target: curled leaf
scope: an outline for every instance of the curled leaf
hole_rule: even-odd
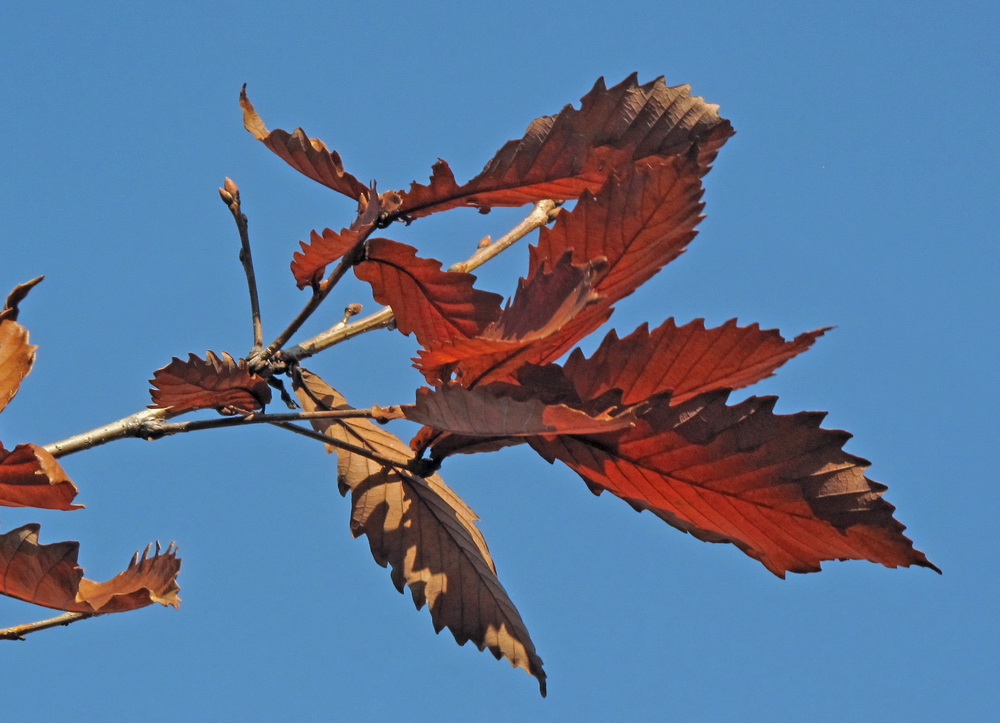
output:
[[[15,287],[9,294],[6,299],[4,306],[0,311],[0,321],[9,320],[16,321],[19,313],[19,304],[27,295],[30,290],[44,279],[44,276],[40,276]]]
[[[155,603],[178,607],[180,602],[177,578],[181,563],[173,543],[162,553],[158,543],[154,554],[149,556],[149,545],[140,557],[137,552],[126,569],[107,582],[97,582],[83,578],[83,570],[77,563],[79,542],[62,542],[42,545],[38,540],[39,524],[28,524],[0,536],[0,593],[38,605],[70,612],[100,613],[125,612]]]
[[[9,451],[0,444],[0,505],[12,507],[29,507],[60,510],[71,510],[83,507],[72,503],[79,490],[53,456],[42,447],[32,444],[22,444]]]
[[[332,189],[355,199],[366,197],[370,194],[370,189],[349,173],[345,172],[341,158],[337,152],[328,150],[321,140],[313,138],[309,138],[300,127],[290,134],[283,130],[269,131],[247,96],[245,84],[240,95],[240,104],[243,111],[245,129],[294,168],[308,177]]]
[[[327,265],[338,260],[366,238],[375,227],[382,209],[381,197],[373,194],[372,200],[364,204],[356,219],[349,228],[343,229],[338,233],[327,228],[320,234],[315,231],[311,231],[309,243],[300,242],[301,250],[294,253],[290,268],[300,289],[319,283]]]
[[[150,391],[153,403],[150,408],[168,408],[175,412],[179,412],[212,407],[230,413],[248,413],[261,408],[271,400],[271,392],[266,379],[250,372],[246,361],[241,358],[238,362],[226,352],[220,357],[209,351],[204,361],[192,353],[186,362],[175,357],[168,365],[156,371],[150,383],[154,385]]]
[[[0,410],[1,412],[18,392],[22,380],[29,373],[34,361],[37,347],[30,344],[28,331],[16,321],[19,313],[19,304],[31,289],[45,277],[38,277],[30,281],[15,287],[8,296],[4,306],[0,312]]]
[[[364,260],[354,267],[357,277],[371,284],[375,300],[392,308],[398,329],[405,334],[413,333],[424,347],[475,336],[500,315],[501,296],[474,288],[475,276],[469,273],[443,271],[440,261],[418,257],[413,247],[382,238],[375,238],[368,243]]]

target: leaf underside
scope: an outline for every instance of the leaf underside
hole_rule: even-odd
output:
[[[242,359],[238,361],[226,352],[220,357],[209,351],[204,361],[192,353],[186,362],[175,357],[168,365],[156,371],[150,382],[154,387],[150,390],[153,404],[149,407],[169,409],[176,413],[200,409],[213,408],[234,413],[247,413],[262,408],[271,400],[271,392],[266,379],[250,372],[246,361]]]

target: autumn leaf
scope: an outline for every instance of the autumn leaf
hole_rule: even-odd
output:
[[[485,540],[475,524],[479,517],[436,475],[420,477],[404,469],[412,455],[402,440],[366,419],[313,419],[312,426],[332,439],[365,448],[384,458],[398,461],[398,466],[385,466],[361,454],[338,448],[338,478],[342,493],[350,491],[352,503],[351,530],[355,537],[367,535],[373,557],[381,566],[390,566],[393,583],[401,593],[407,585],[418,609],[427,604],[436,632],[447,627],[461,646],[470,640],[482,650],[489,649],[498,660],[502,657],[536,677],[544,696],[546,676],[522,619],[498,579]],[[350,409],[343,397],[314,374],[303,369],[295,391],[305,410]]]
[[[172,543],[162,554],[158,543],[153,556],[148,556],[149,546],[140,557],[137,553],[124,571],[107,582],[97,582],[83,578],[83,570],[77,563],[79,542],[63,542],[43,545],[38,542],[39,524],[28,524],[0,536],[0,589],[0,593],[31,603],[68,612],[105,613],[129,611],[155,603],[178,607],[180,602],[176,580],[181,562]]]
[[[240,95],[240,104],[243,111],[245,128],[256,138],[295,169],[312,179],[332,189],[355,199],[369,196],[370,188],[345,171],[341,158],[337,152],[328,150],[322,141],[307,136],[300,127],[290,134],[283,130],[268,131],[265,125],[247,96],[245,84]]]
[[[630,414],[614,416],[607,414],[591,415],[563,404],[546,404],[536,398],[518,398],[512,395],[519,390],[509,385],[484,385],[471,390],[452,383],[435,390],[424,387],[417,389],[416,404],[402,407],[407,419],[441,430],[471,436],[497,437],[566,434],[598,434],[630,428],[634,422]]]
[[[526,364],[545,364],[559,357],[581,338],[605,321],[611,310],[602,304],[597,313],[584,315],[584,311],[602,300],[593,287],[606,267],[601,259],[586,265],[573,264],[570,252],[553,264],[544,263],[539,271],[528,279],[521,279],[515,296],[495,321],[487,326],[479,336],[455,341],[421,350],[415,364],[431,384],[444,383],[452,373],[462,385],[470,388],[480,383],[511,380],[517,368]]]
[[[375,300],[392,308],[398,329],[405,334],[414,333],[418,341],[425,347],[477,335],[500,315],[502,296],[473,288],[476,277],[469,273],[443,271],[440,261],[418,257],[413,247],[382,238],[369,240],[364,259],[354,267],[357,277],[371,284]]]
[[[824,413],[773,414],[774,397],[751,398],[732,406],[725,405],[727,391],[700,395],[676,406],[652,403],[633,428],[612,434],[530,438],[532,446],[548,461],[559,459],[575,471],[596,491],[607,489],[639,509],[649,509],[675,527],[708,541],[733,543],[777,575],[818,571],[823,560],[865,559],[891,567],[917,565],[937,570],[903,533],[904,527],[892,517],[894,507],[881,497],[887,487],[864,477],[868,462],[843,451],[848,433],[820,428]]]
[[[29,507],[60,510],[81,509],[82,505],[71,504],[78,493],[78,489],[53,456],[42,447],[32,444],[22,444],[9,451],[0,444],[0,505],[12,507]]]
[[[611,305],[632,292],[685,250],[687,244],[694,238],[704,204],[700,201],[703,190],[696,156],[690,154],[635,164],[616,175],[595,195],[586,192],[573,209],[559,213],[554,228],[541,227],[538,247],[531,247],[529,278],[540,269],[543,262],[555,263],[567,252],[572,253],[573,262],[579,264],[601,257],[607,261],[607,271],[595,282],[595,291],[605,298],[603,303]]]
[[[37,347],[29,344],[29,335],[27,330],[16,321],[19,313],[19,304],[26,296],[28,292],[45,277],[39,277],[18,286],[8,295],[4,306],[0,311],[0,412],[5,408],[18,391],[22,380],[29,373],[34,361]]]
[[[261,408],[271,400],[271,393],[266,379],[250,372],[246,361],[242,359],[237,362],[230,354],[224,352],[221,358],[209,350],[204,361],[192,353],[186,362],[175,357],[168,365],[156,371],[150,382],[155,387],[150,390],[153,403],[149,407],[169,409],[176,413],[205,408],[214,408],[231,413],[247,413]]]
[[[544,199],[565,200],[577,198],[585,191],[595,192],[605,184],[612,172],[645,158],[685,154],[696,146],[697,164],[704,175],[723,143],[734,133],[730,123],[718,116],[718,107],[690,94],[690,85],[667,87],[662,77],[640,86],[634,73],[621,83],[609,89],[601,78],[583,99],[579,110],[567,105],[558,115],[541,117],[532,122],[521,139],[510,141],[491,159],[482,172],[465,184],[458,184],[447,163],[439,160],[427,185],[415,183],[404,193],[400,215],[410,219],[461,206],[485,209],[495,206],[517,206]]]
[[[291,268],[299,289],[318,283],[325,271],[327,265],[338,260],[366,238],[375,227],[382,209],[381,198],[373,192],[370,201],[365,202],[356,219],[349,228],[343,229],[338,233],[327,228],[320,234],[315,231],[310,232],[310,243],[300,242],[301,250],[294,253]]]
[[[739,327],[735,318],[716,328],[706,329],[702,318],[678,327],[673,319],[669,319],[650,333],[646,323],[621,340],[613,329],[589,359],[578,349],[574,350],[564,365],[565,374],[573,383],[581,398],[593,399],[612,389],[622,390],[624,404],[633,404],[669,391],[671,404],[681,403],[703,392],[723,388],[734,389],[747,386],[772,375],[777,368],[790,358],[808,349],[828,328],[807,332],[788,342],[775,330],[761,330],[757,324]]]

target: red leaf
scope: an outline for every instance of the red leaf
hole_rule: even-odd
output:
[[[404,334],[414,333],[421,344],[426,347],[477,335],[500,315],[501,296],[473,288],[476,277],[470,273],[442,271],[440,261],[418,257],[415,248],[383,238],[369,240],[364,260],[354,267],[357,277],[371,284],[376,301],[391,307],[396,319],[397,328]]]
[[[322,141],[307,136],[300,127],[290,134],[280,129],[269,132],[246,95],[246,88],[244,84],[240,97],[240,104],[243,110],[245,128],[271,150],[297,170],[312,179],[332,189],[355,199],[370,196],[370,189],[350,174],[344,171],[342,160],[337,152],[328,150]]]
[[[62,510],[81,509],[82,505],[71,504],[78,492],[78,488],[68,477],[55,458],[42,447],[32,444],[22,444],[8,452],[0,443],[0,505],[12,507],[29,507]]]
[[[510,395],[517,387],[486,385],[470,390],[455,384],[449,384],[435,390],[424,387],[417,390],[416,404],[402,407],[406,418],[439,430],[470,436],[497,437],[567,434],[597,434],[625,429],[632,426],[634,419],[630,414],[615,416],[607,414],[591,415],[563,404],[549,405],[536,398],[516,398]]]
[[[826,328],[802,334],[788,342],[775,330],[762,330],[755,324],[741,328],[734,319],[716,328],[706,329],[701,318],[677,328],[672,318],[650,333],[646,324],[620,340],[614,330],[608,334],[592,357],[587,359],[579,349],[573,351],[563,369],[583,399],[593,399],[614,388],[623,391],[622,403],[632,404],[669,391],[671,404],[681,403],[703,392],[722,388],[735,389],[750,385],[773,374],[774,370],[792,357],[808,349]]]
[[[479,517],[436,475],[421,477],[404,470],[412,455],[406,445],[392,434],[366,419],[312,420],[313,427],[333,439],[366,448],[386,458],[399,460],[400,467],[384,466],[360,454],[338,448],[338,476],[342,493],[351,492],[352,509],[351,530],[355,537],[367,535],[373,558],[382,566],[392,566],[391,581],[401,593],[408,586],[418,609],[427,604],[437,633],[447,626],[461,646],[471,640],[480,650],[489,649],[498,660],[502,657],[536,677],[544,696],[546,675],[523,621],[497,577],[496,570],[485,541],[475,522]],[[350,408],[342,396],[314,374],[303,370],[295,390],[306,411]]]
[[[83,578],[83,570],[77,563],[79,542],[64,542],[42,545],[38,541],[39,525],[29,524],[0,536],[0,589],[0,593],[38,605],[70,612],[99,613],[124,612],[156,603],[178,607],[180,602],[176,580],[181,562],[172,543],[162,555],[158,543],[153,557],[148,557],[148,545],[141,558],[136,554],[125,571],[108,581],[100,583]]]
[[[752,398],[733,406],[725,406],[726,391],[700,395],[678,406],[656,405],[642,415],[634,428],[607,435],[532,438],[531,445],[549,461],[559,459],[572,468],[594,489],[607,489],[640,509],[649,509],[675,527],[712,542],[731,542],[776,574],[818,571],[822,560],[865,559],[892,567],[915,564],[938,570],[902,533],[905,528],[892,517],[894,507],[881,498],[886,487],[864,477],[868,462],[841,450],[850,434],[819,428],[823,413],[772,414],[775,398]]]
[[[592,315],[584,312],[601,299],[593,289],[595,280],[604,268],[600,261],[586,266],[574,265],[568,253],[550,268],[547,263],[530,280],[521,279],[513,300],[501,313],[497,320],[485,328],[479,337],[455,341],[421,350],[415,364],[431,384],[439,384],[448,380],[452,372],[463,386],[470,388],[480,383],[511,380],[517,368],[529,363],[544,364],[557,358],[581,338],[605,321],[611,310],[603,305]]]
[[[579,197],[585,190],[595,191],[603,186],[614,169],[623,168],[643,158],[684,154],[693,146],[698,147],[698,166],[706,173],[720,146],[734,133],[729,122],[719,117],[717,107],[689,94],[690,86],[667,87],[661,78],[640,86],[635,74],[608,90],[602,78],[582,100],[580,110],[567,106],[557,115],[538,118],[530,124],[523,138],[506,143],[479,175],[463,185],[457,184],[447,163],[439,160],[428,185],[414,183],[404,194],[400,214],[411,219],[460,206],[470,206],[485,209],[494,206],[516,206],[543,199],[566,200]]]
[[[152,402],[151,408],[169,408],[176,413],[205,408],[212,408],[233,413],[247,413],[261,408],[270,401],[271,393],[266,379],[250,372],[246,361],[242,359],[237,362],[229,353],[223,353],[221,359],[209,350],[204,361],[191,353],[187,362],[175,357],[170,364],[156,371],[150,382],[155,387],[151,390]]]
[[[300,242],[301,251],[294,252],[291,268],[299,289],[318,283],[324,274],[327,265],[339,259],[367,237],[375,227],[382,209],[381,198],[373,193],[371,201],[366,203],[351,226],[337,233],[328,228],[323,231],[321,235],[314,231],[310,232],[310,243]]]
[[[695,227],[702,218],[700,170],[695,157],[679,156],[634,165],[615,177],[595,195],[585,193],[573,209],[559,213],[554,228],[542,227],[538,247],[531,247],[531,277],[544,261],[554,262],[568,252],[572,253],[574,262],[578,264],[600,257],[607,259],[608,269],[595,285],[595,291],[605,297],[604,303],[610,305],[629,294],[682,252],[696,234]]]

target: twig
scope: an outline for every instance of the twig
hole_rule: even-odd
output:
[[[394,315],[390,308],[386,307],[358,321],[348,324],[339,323],[332,328],[284,351],[281,356],[288,361],[300,361],[357,335],[388,326],[394,321]],[[448,271],[470,271],[482,265],[528,234],[551,221],[557,211],[557,204],[550,200],[538,201],[528,216],[506,234],[487,246],[479,250],[465,261],[456,263],[449,267]]]
[[[141,436],[140,431],[144,426],[152,421],[166,419],[172,416],[177,416],[166,409],[147,409],[103,426],[45,446],[44,448],[55,457],[60,457],[68,455],[123,438]]]
[[[299,426],[288,422],[273,422],[274,426],[320,441],[330,446],[360,455],[377,462],[383,465],[400,469],[405,469],[407,460],[396,460],[383,456],[364,447],[345,442],[308,428]]]
[[[258,352],[263,346],[263,334],[258,295],[257,287],[248,233],[248,219],[241,209],[240,195],[238,187],[231,179],[227,177],[223,188],[219,189],[220,195],[234,217],[239,233],[241,241],[241,249],[239,258],[244,268],[248,284],[251,309],[254,341],[251,354]]]
[[[36,622],[0,629],[0,640],[25,640],[24,635],[59,626],[65,626],[77,621],[98,616],[102,613],[65,613],[53,618]]]
[[[183,433],[211,429],[244,426],[250,424],[308,421],[316,419],[359,418],[377,419],[392,418],[393,407],[374,409],[355,409],[265,414],[252,414],[245,416],[240,416],[172,423],[148,423],[139,431],[141,436],[148,438],[158,438]]]

